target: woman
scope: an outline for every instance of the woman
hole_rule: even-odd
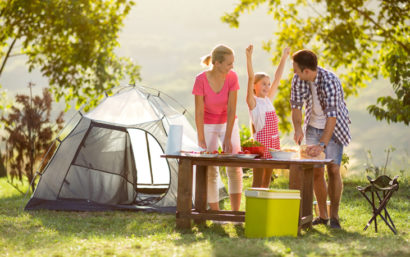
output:
[[[223,151],[227,153],[236,153],[240,151],[240,144],[239,129],[236,116],[237,90],[239,90],[238,76],[232,71],[234,59],[234,55],[233,50],[224,45],[218,45],[212,51],[210,55],[206,56],[202,59],[202,63],[211,68],[197,75],[192,93],[195,95],[195,119],[197,128],[198,140],[198,145],[207,151],[212,152],[218,149],[221,140]],[[242,186],[242,168],[227,167],[228,181],[228,186],[230,197],[232,210],[239,210],[241,198]],[[208,167],[208,194],[207,196],[209,205],[212,210],[219,210],[218,179],[219,172],[217,167]]]

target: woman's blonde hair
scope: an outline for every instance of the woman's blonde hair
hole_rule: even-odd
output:
[[[254,84],[258,83],[260,80],[266,77],[270,78],[269,77],[269,75],[267,73],[263,72],[257,72],[256,74],[255,72],[254,79]]]
[[[210,66],[211,62],[213,65],[217,61],[221,63],[225,60],[225,55],[232,55],[234,54],[233,50],[229,47],[225,45],[221,44],[222,45],[218,45],[212,50],[211,54],[208,55],[201,58],[201,64],[202,64],[206,66]]]

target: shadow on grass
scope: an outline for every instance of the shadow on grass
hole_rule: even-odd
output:
[[[3,215],[11,216],[15,216],[19,213],[24,211],[24,208],[27,203],[29,199],[29,197],[24,198],[24,196],[22,195],[12,195],[14,196],[0,198],[0,208],[1,206],[0,213]]]
[[[5,217],[0,223],[0,233],[4,235],[2,238],[4,245],[14,245],[21,249],[30,250],[37,249],[52,248],[56,242],[62,242],[69,243],[78,240],[94,238],[100,238],[104,240],[115,240],[123,238],[129,238],[138,237],[145,238],[149,236],[154,237],[165,237],[170,234],[175,233],[174,229],[175,225],[175,215],[153,213],[122,211],[94,212],[72,212],[43,210],[26,212],[21,210],[7,215],[1,215]],[[0,206],[4,206],[1,200]]]
[[[359,232],[352,232],[344,230],[336,230],[326,227],[319,230],[314,228],[309,231],[304,231],[301,236],[295,237],[282,237],[260,238],[254,239],[244,238],[244,226],[222,225],[215,225],[211,223],[211,225],[206,225],[194,226],[192,230],[183,234],[180,239],[175,242],[176,245],[184,245],[188,246],[199,241],[207,241],[212,245],[213,256],[283,256],[287,255],[302,256],[404,256],[408,255],[408,248],[405,247],[407,240],[403,237],[391,235],[376,235],[372,234],[364,235]],[[384,249],[386,245],[392,246],[397,244],[403,247],[394,249],[395,248]],[[383,244],[378,246],[378,242],[383,242]],[[231,231],[235,232],[233,237]],[[200,236],[193,236],[200,234]]]

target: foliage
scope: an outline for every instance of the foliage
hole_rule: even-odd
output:
[[[251,132],[249,128],[249,127],[246,126],[242,124],[240,130],[240,141],[242,146],[243,142],[251,138],[252,134],[251,136]]]
[[[371,173],[376,178],[381,175],[390,175],[388,174],[392,172],[387,168],[391,158],[390,154],[394,152],[396,149],[391,146],[386,149],[385,148],[386,156],[386,157],[384,165],[385,166],[375,165],[371,150],[367,150],[366,159],[366,164],[365,169],[367,173]]]
[[[350,157],[345,153],[344,152],[342,156],[341,165],[346,169],[348,169],[348,165],[350,160]]]
[[[251,139],[246,140],[240,145],[243,147],[253,147],[264,146],[261,143],[251,138]]]
[[[0,158],[0,178],[2,177],[6,177],[7,175],[7,171],[5,165],[5,159],[3,155],[1,155]]]
[[[17,178],[22,182],[25,175],[30,183],[34,176],[34,167],[42,158],[50,146],[54,135],[58,131],[62,129],[63,125],[63,111],[59,115],[53,124],[50,119],[53,99],[48,89],[44,88],[42,97],[36,96],[32,99],[26,95],[16,95],[15,104],[5,118],[4,114],[1,120],[4,123],[6,135],[2,138],[6,143],[6,152],[7,156],[8,172],[12,179]],[[32,183],[32,189],[34,190],[36,184]]]
[[[139,69],[130,59],[116,56],[115,48],[119,46],[117,39],[125,18],[134,2],[130,0],[107,1],[103,0],[70,0],[66,1],[54,0],[40,1],[12,0],[0,1],[0,78],[8,60],[14,56],[23,54],[28,57],[27,63],[29,71],[39,69],[43,75],[49,79],[49,83],[57,101],[61,98],[65,98],[68,107],[68,102],[75,99],[78,107],[86,102],[89,97],[97,95],[118,85],[119,81],[129,77],[131,83],[140,78]]]
[[[290,46],[294,50],[309,48],[319,54],[319,65],[336,69],[341,79],[346,97],[358,94],[359,89],[366,86],[366,82],[381,76],[390,78],[396,96],[383,96],[378,99],[378,105],[372,105],[368,107],[370,113],[380,119],[385,119],[389,122],[402,122],[408,125],[410,120],[410,97],[409,74],[410,59],[409,34],[409,24],[410,5],[407,0],[343,0],[339,1],[319,0],[310,1],[302,0],[291,1],[271,0],[241,0],[231,13],[226,13],[221,20],[233,27],[239,27],[239,16],[246,11],[250,12],[266,2],[268,6],[268,13],[273,16],[276,23],[275,27],[279,28],[275,38],[276,42],[270,40],[264,43],[264,49],[269,52],[280,53],[285,46]],[[287,81],[280,85],[275,107],[281,120],[280,125],[281,131],[290,131],[290,125],[286,118],[291,110],[288,101],[290,93],[290,76]],[[276,64],[279,60],[280,54],[275,54],[272,60]],[[272,45],[276,45],[276,50],[272,50]]]
[[[1,84],[0,87],[0,111],[3,110],[5,110],[11,107],[12,106],[12,102],[7,96],[7,90],[1,90]]]

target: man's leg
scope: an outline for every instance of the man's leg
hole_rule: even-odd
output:
[[[319,167],[321,168],[315,168],[313,169],[314,175],[314,190],[319,209],[319,216],[323,219],[328,219],[327,206],[326,202],[327,198],[327,187],[324,175],[324,167]]]
[[[328,172],[328,192],[331,203],[330,213],[330,217],[338,220],[339,218],[338,214],[339,206],[343,189],[343,185],[341,176],[340,171],[340,166],[333,163],[329,164],[328,164],[327,168]]]

